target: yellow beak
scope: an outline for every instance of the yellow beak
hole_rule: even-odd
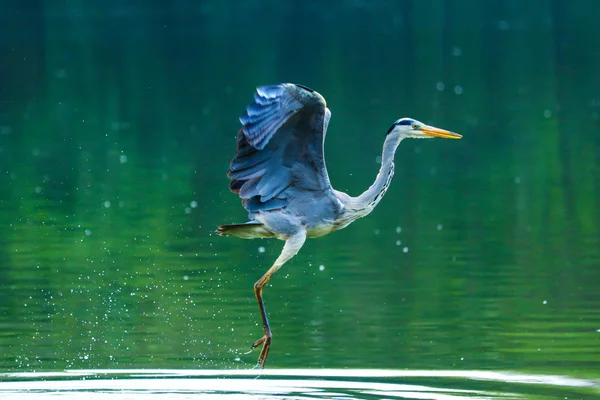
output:
[[[422,129],[421,130],[425,135],[444,138],[455,139],[461,139],[462,135],[455,133],[442,129],[431,126],[424,126],[420,128]]]

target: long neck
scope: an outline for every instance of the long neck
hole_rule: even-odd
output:
[[[391,134],[386,137],[383,147],[381,166],[377,176],[373,184],[364,192],[359,196],[351,199],[347,207],[355,210],[363,216],[369,213],[378,203],[382,198],[390,184],[394,173],[394,154],[402,138],[393,134]]]

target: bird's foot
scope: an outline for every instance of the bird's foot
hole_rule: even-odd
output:
[[[271,335],[264,334],[266,335],[254,342],[249,353],[254,349],[262,345],[262,348],[258,360],[257,364],[255,368],[260,368],[260,369],[264,368],[265,363],[270,349],[271,341]]]

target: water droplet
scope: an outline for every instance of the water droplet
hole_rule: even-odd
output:
[[[443,225],[442,224],[438,224],[437,226],[437,230],[439,231],[443,229]]]
[[[499,22],[498,20],[498,28],[503,31],[509,30],[510,29],[510,25],[509,25],[508,21],[504,20],[500,20]]]
[[[90,236],[92,233],[93,232],[89,229],[85,229],[84,233],[85,233],[86,236]]]
[[[375,229],[374,232],[375,235],[379,235],[380,233],[380,229]]]
[[[111,202],[107,200],[107,202],[106,200],[103,204],[105,208],[110,208],[111,204]]]
[[[401,245],[401,241],[400,240],[396,240],[395,244],[397,245],[395,246],[400,246]]]
[[[183,278],[184,281],[188,281],[189,280],[189,276],[188,275],[184,275]]]
[[[124,164],[125,163],[127,162],[127,156],[123,154],[121,154],[119,158],[120,163]]]
[[[454,88],[454,90],[455,94],[460,95],[463,93],[463,89],[460,85],[456,85]]]
[[[402,230],[400,226],[397,226],[396,229],[396,233],[400,233]]]
[[[544,300],[543,303],[545,306],[547,304],[547,300]]]
[[[545,111],[544,109],[544,117],[548,119],[549,118],[553,115],[552,114],[551,110],[546,109]]]
[[[462,54],[462,49],[460,47],[456,46],[455,45],[452,49],[452,55],[456,57],[461,56]]]
[[[190,203],[190,207],[193,208],[197,208],[198,205],[197,201],[193,200],[195,201],[191,201]]]
[[[442,91],[445,89],[445,85],[442,81],[436,83],[436,89],[441,92]]]
[[[404,253],[406,253],[410,250],[409,249],[408,247],[404,247],[403,250]]]
[[[324,265],[320,265],[319,268],[320,271],[324,271],[325,267]]]
[[[518,176],[514,178],[514,180],[515,184],[519,184],[521,180],[520,177],[519,178]]]
[[[261,246],[258,248],[258,252],[260,253],[264,253],[265,251],[265,247]]]

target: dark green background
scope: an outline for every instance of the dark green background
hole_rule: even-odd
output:
[[[225,173],[234,151],[239,117],[257,85],[288,81],[306,84],[324,95],[333,114],[325,150],[333,186],[356,196],[374,180],[384,135],[391,122],[406,115],[465,135],[463,140],[404,141],[398,150],[395,181],[374,213],[340,232],[307,243],[299,255],[276,274],[264,293],[274,335],[269,367],[521,370],[598,377],[600,369],[600,48],[600,3],[588,1],[432,1],[120,1],[4,1],[0,1],[0,365],[1,371],[58,370],[66,368],[245,368],[254,365],[257,354],[242,355],[263,333],[251,286],[278,256],[282,242],[220,238],[213,233],[218,224],[246,221],[239,199],[228,191]]]

